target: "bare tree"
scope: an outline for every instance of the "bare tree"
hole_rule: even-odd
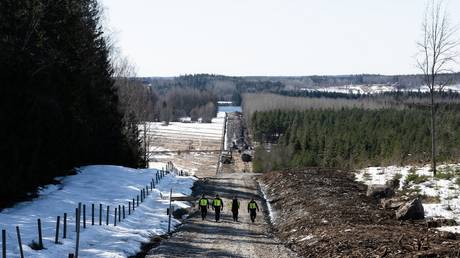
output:
[[[127,58],[116,56],[112,58],[112,62],[114,70],[114,84],[119,100],[119,108],[123,116],[123,121],[127,130],[132,127],[137,127],[139,131],[143,149],[144,161],[148,164],[150,145],[153,138],[149,136],[150,126],[151,124],[148,122],[153,120],[155,103],[158,99],[158,96],[154,90],[150,87],[143,85],[142,82],[135,78],[136,74],[134,66],[130,64]]]
[[[431,139],[432,147],[431,154],[433,175],[436,175],[436,108],[434,98],[437,91],[442,91],[445,86],[449,83],[448,77],[441,77],[440,74],[453,72],[452,65],[456,64],[456,58],[458,55],[457,49],[460,44],[460,42],[455,36],[457,29],[449,23],[449,19],[444,2],[432,0],[428,3],[422,26],[422,40],[417,43],[419,51],[419,55],[417,59],[417,66],[423,73],[424,77],[424,81],[429,90],[431,97]]]

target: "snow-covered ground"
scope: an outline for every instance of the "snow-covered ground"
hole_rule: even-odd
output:
[[[192,123],[172,122],[168,125],[163,125],[163,123],[154,122],[148,124],[148,133],[152,147],[149,150],[153,152],[166,151],[166,153],[152,153],[151,158],[150,166],[162,166],[161,164],[167,161],[172,161],[178,169],[193,174],[199,171],[206,170],[215,171],[219,153],[203,153],[195,152],[187,153],[188,150],[198,151],[201,150],[218,150],[221,148],[225,118],[225,112],[219,111],[217,117],[212,119],[212,123],[200,123],[196,122]],[[144,127],[140,126],[141,132]],[[182,151],[180,154],[176,151]]]
[[[429,165],[421,167],[415,167],[411,166],[401,167],[392,166],[388,167],[370,167],[359,171],[356,175],[357,180],[363,182],[368,185],[377,184],[384,184],[395,177],[400,178],[400,183],[399,190],[405,190],[402,192],[428,197],[433,201],[423,204],[426,217],[431,218],[441,217],[449,219],[453,219],[460,223],[460,164],[438,165],[438,173],[437,177],[433,177]],[[448,230],[460,233],[460,226],[455,227],[442,227],[441,230]]]
[[[154,122],[148,123],[148,129],[149,134],[155,137],[161,138],[161,140],[172,140],[176,141],[178,140],[185,144],[188,140],[201,141],[217,140],[219,141],[222,139],[223,125],[225,114],[224,112],[219,112],[217,117],[212,119],[212,123],[200,123],[196,122],[192,123],[174,122],[169,123],[169,125],[165,125],[160,122]],[[143,130],[142,125],[139,130]]]
[[[219,106],[219,112],[227,112],[225,113],[234,112],[242,112],[242,110],[241,106]]]
[[[270,201],[267,196],[265,192],[265,189],[268,187],[265,185],[261,185],[259,184],[260,189],[263,195],[263,198],[268,201],[266,202],[269,214],[270,222],[273,224],[275,224],[275,215],[276,215],[274,210],[272,209]]]
[[[397,85],[379,84],[365,85],[361,85],[349,85],[337,86],[323,87],[314,89],[306,88],[302,88],[301,90],[309,91],[332,92],[336,93],[353,94],[376,94],[380,93],[396,91],[398,90]],[[404,89],[401,91],[427,92],[429,89],[425,86],[418,88]],[[445,91],[451,90],[454,91],[460,91],[460,85],[449,85],[444,88]]]
[[[385,92],[396,91],[396,90],[395,86],[391,85],[346,85],[344,86],[337,86],[320,88],[316,89],[317,91],[326,92],[332,92],[350,94],[372,94],[381,93]]]
[[[86,205],[87,228],[81,227],[79,257],[125,257],[135,254],[140,250],[142,242],[148,242],[150,236],[163,234],[167,232],[168,220],[166,210],[169,205],[168,197],[170,189],[173,188],[173,196],[182,196],[191,194],[191,188],[195,179],[191,177],[181,177],[171,174],[164,177],[152,192],[150,191],[144,202],[139,205],[132,214],[128,216],[128,202],[137,196],[141,189],[149,185],[157,170],[153,169],[133,169],[117,166],[107,166],[100,165],[83,167],[77,175],[60,178],[61,183],[57,185],[49,185],[41,190],[38,198],[31,201],[20,203],[11,208],[3,210],[0,214],[0,228],[7,231],[7,257],[18,257],[19,251],[16,235],[15,226],[20,227],[25,257],[67,257],[68,253],[74,253],[75,245],[75,210],[79,202]],[[38,242],[37,223],[38,218],[42,220],[44,250],[36,251],[28,247],[33,241]],[[114,215],[114,208],[125,204],[127,217],[113,227]],[[56,221],[58,215],[61,216],[59,244],[54,244]],[[63,240],[63,213],[67,213],[67,238]],[[103,204],[103,225],[99,227],[99,204]],[[110,205],[110,224],[105,226],[106,206]],[[91,226],[91,206],[95,204],[95,225]],[[176,207],[188,207],[185,202],[173,202]],[[172,219],[172,226],[177,225],[179,221]]]

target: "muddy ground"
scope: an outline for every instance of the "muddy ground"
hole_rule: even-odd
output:
[[[198,181],[194,187],[194,196],[203,193],[212,198],[217,192],[222,196],[224,204],[223,217],[219,223],[214,221],[214,211],[210,211],[206,220],[202,220],[197,210],[188,218],[176,233],[166,240],[162,241],[158,246],[149,251],[146,257],[234,257],[238,258],[247,257],[297,257],[294,253],[288,249],[271,234],[270,227],[266,216],[267,210],[253,174],[247,173],[235,173],[227,174],[221,173],[214,177]],[[247,204],[252,197],[259,203],[261,210],[255,223],[251,223],[247,210]],[[233,222],[229,206],[231,198],[236,194],[241,202],[240,213],[240,218],[238,222]]]
[[[274,229],[278,237],[291,248],[304,257],[460,257],[460,241],[447,239],[446,235],[439,232],[432,228],[428,228],[425,221],[406,221],[402,222],[395,219],[394,211],[380,209],[377,203],[366,196],[366,186],[354,180],[354,175],[347,171],[316,169],[293,170],[267,173],[261,179],[261,183],[267,194],[270,204],[275,211],[274,220]]]

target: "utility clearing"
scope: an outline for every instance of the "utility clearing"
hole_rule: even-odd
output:
[[[196,201],[203,193],[211,200],[218,194],[222,197],[224,204],[221,221],[216,223],[213,210],[209,210],[207,220],[202,220],[196,206],[190,209],[190,214],[178,231],[148,252],[147,257],[297,257],[294,253],[284,246],[271,232],[268,216],[269,212],[262,194],[256,180],[260,175],[248,173],[251,169],[251,165],[242,161],[241,154],[245,148],[244,135],[241,124],[242,117],[236,113],[227,113],[229,118],[226,126],[227,130],[226,134],[220,134],[219,138],[223,141],[224,148],[228,153],[235,144],[243,147],[233,152],[232,161],[226,164],[219,164],[219,170],[215,165],[192,170],[200,180],[196,182],[193,188],[193,195]],[[173,154],[168,157],[179,167],[186,167],[197,163],[202,164],[203,157],[214,158],[215,164],[219,161],[219,156],[212,153],[204,153],[200,156],[187,156],[179,155]],[[205,149],[210,147],[205,145],[197,146],[198,138],[187,130],[187,124],[173,124],[172,126],[180,127],[181,134],[189,137],[181,138],[184,143],[188,142],[196,149]],[[258,202],[260,209],[255,223],[251,223],[247,209],[247,205],[252,197]],[[240,203],[240,218],[238,222],[233,222],[230,204],[234,195],[238,196]],[[174,151],[175,147],[183,150],[183,145],[175,145],[173,141],[165,142],[162,148]],[[218,118],[214,124],[203,125],[197,124],[197,128],[204,126],[208,127],[219,126],[222,133],[224,126],[223,121]],[[156,159],[162,160],[163,156],[159,155],[152,156]],[[159,131],[155,131],[151,134],[159,135]],[[173,139],[177,136],[167,136]],[[221,112],[219,117],[224,117]]]
[[[425,220],[403,221],[396,220],[394,210],[381,208],[378,202],[366,195],[367,186],[355,180],[355,175],[351,172],[328,169],[313,168],[307,169],[291,170],[267,173],[262,178],[262,185],[271,206],[275,211],[273,221],[276,233],[285,243],[299,254],[305,257],[458,257],[460,253],[460,240],[455,240],[456,236],[433,228]]]
[[[194,194],[198,197],[202,192],[212,199],[216,193],[221,195],[225,207],[222,213],[222,218],[221,222],[215,222],[212,210],[208,214],[207,219],[203,221],[197,209],[192,215],[176,233],[169,239],[164,241],[156,248],[152,249],[146,257],[241,257],[297,257],[294,253],[287,248],[271,234],[267,216],[268,211],[263,198],[253,174],[249,173],[222,173],[214,177],[195,183]],[[251,198],[254,198],[261,208],[255,223],[251,223],[247,209],[247,205]],[[233,222],[230,206],[232,195],[237,195],[241,203],[239,221]]]
[[[459,191],[460,165],[440,166],[438,177],[432,177],[428,167],[407,167],[367,168],[355,173],[333,169],[307,168],[256,174],[252,173],[251,162],[243,162],[243,154],[252,155],[241,113],[222,113],[209,124],[184,122],[177,122],[166,125],[152,122],[147,126],[150,142],[150,165],[151,169],[133,169],[116,166],[90,166],[79,168],[76,175],[58,178],[59,184],[44,187],[36,199],[18,204],[0,213],[0,226],[7,231],[7,257],[16,257],[19,253],[15,228],[20,226],[25,257],[62,257],[74,252],[76,240],[75,226],[75,209],[79,203],[86,204],[86,228],[81,228],[79,257],[238,257],[460,257],[459,227],[452,225],[442,225],[448,218],[456,225],[460,211]],[[421,197],[427,220],[397,221],[394,210],[383,207],[381,202],[366,195],[367,186],[387,183],[399,179],[395,189],[401,198]],[[115,209],[124,204],[126,208],[169,162],[173,163],[178,170],[194,176],[179,176],[174,173],[166,174],[130,214],[115,223]],[[202,221],[196,202],[203,193],[211,200],[218,194],[223,198],[224,208],[219,223],[214,220],[214,213],[211,208],[206,219]],[[168,234],[169,192],[172,188],[175,199],[172,208],[189,213],[172,220],[172,234]],[[62,218],[67,212],[67,238],[63,238],[61,222],[57,245],[55,237],[57,215]],[[261,207],[254,224],[250,221],[247,206],[252,197]],[[239,222],[233,222],[230,204],[234,195],[240,200]],[[37,218],[42,220],[43,250],[34,250],[38,241]],[[95,205],[95,226],[91,222],[91,204]],[[109,225],[106,225],[107,206],[109,206]]]

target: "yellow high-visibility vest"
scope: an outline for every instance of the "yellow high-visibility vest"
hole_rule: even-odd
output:
[[[249,204],[249,208],[252,209],[256,209],[257,207],[255,202],[250,202]]]
[[[213,202],[213,206],[221,206],[221,200],[219,199],[214,199]]]
[[[204,198],[201,198],[199,202],[200,206],[207,206],[208,204],[208,200]]]

